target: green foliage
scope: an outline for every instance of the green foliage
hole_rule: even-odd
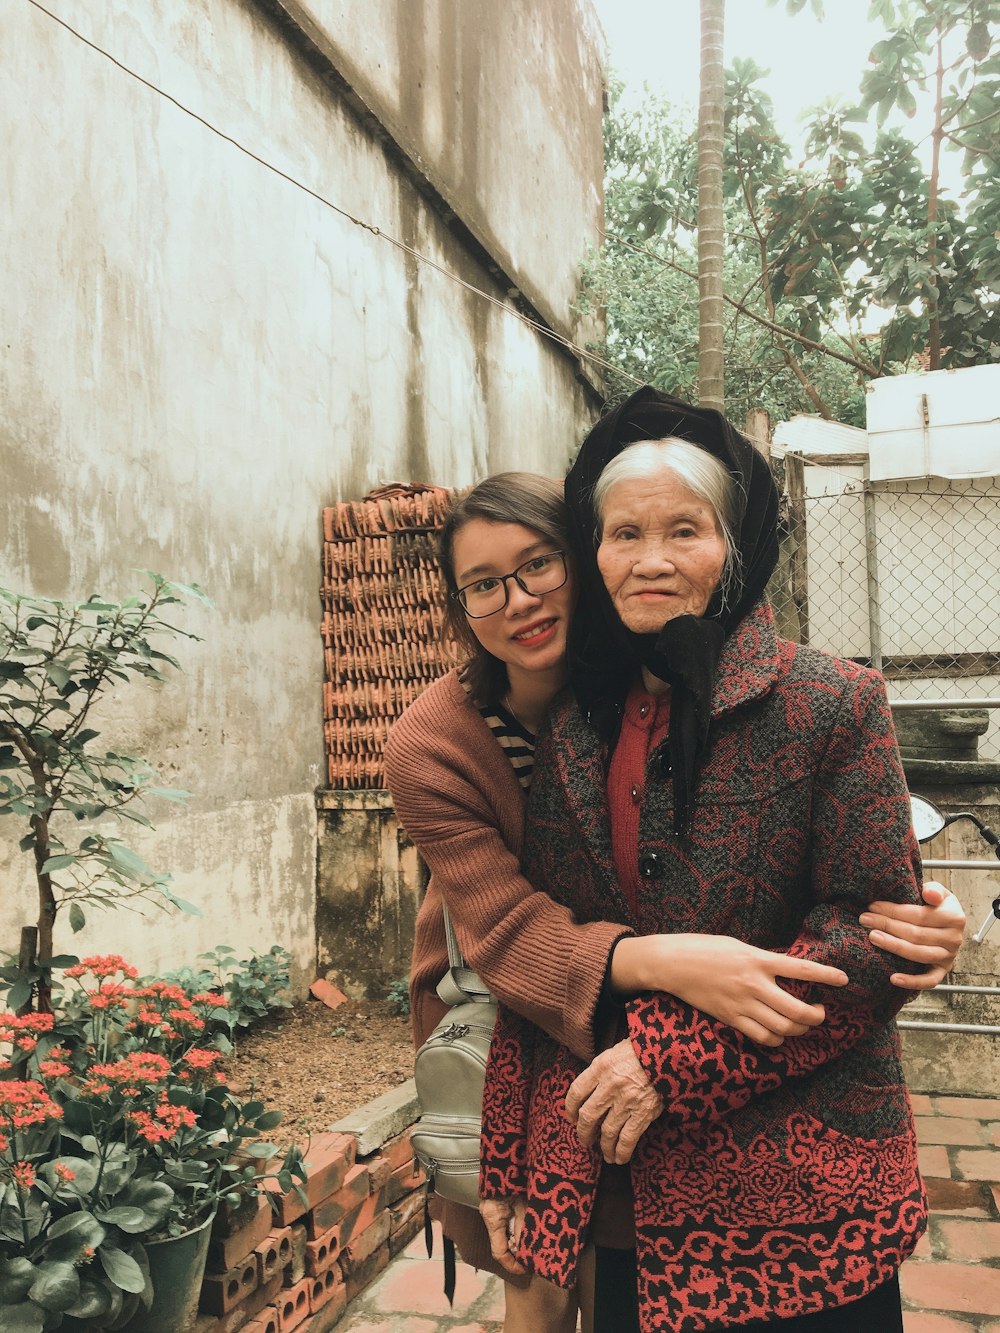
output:
[[[219,1008],[213,1016],[213,1024],[227,1028],[232,1039],[239,1030],[245,1030],[281,1010],[291,1007],[290,990],[291,954],[281,946],[273,945],[265,955],[252,951],[249,957],[240,959],[233,947],[221,945],[198,956],[210,965],[197,970],[184,969],[168,974],[168,978],[189,989],[219,995]]]
[[[0,1081],[0,1328],[56,1329],[68,1315],[96,1330],[115,1328],[152,1299],[144,1241],[180,1233],[210,1217],[220,1202],[232,1204],[265,1191],[263,1181],[275,1174],[282,1191],[306,1178],[300,1151],[292,1147],[277,1167],[271,1164],[280,1149],[260,1138],[279,1124],[281,1113],[235,1096],[217,1071],[221,1053],[206,1035],[214,999],[162,981],[136,983],[136,971],[117,955],[89,958],[65,971],[71,985],[54,1014],[0,1014],[0,1042],[27,1057],[28,1079]]]
[[[387,997],[392,1013],[402,1016],[410,1015],[409,980],[406,976],[392,981],[387,988]]]
[[[148,796],[174,802],[185,800],[187,792],[158,785],[156,772],[143,758],[100,747],[95,712],[123,685],[139,679],[161,683],[180,664],[157,645],[173,638],[196,638],[167,620],[166,613],[189,598],[208,605],[202,591],[149,574],[153,591],[115,604],[95,596],[80,604],[30,597],[0,588],[0,816],[24,828],[19,847],[33,858],[39,893],[39,942],[41,959],[50,958],[54,916],[65,907],[74,932],[85,924],[84,906],[131,906],[141,899],[191,912],[198,910],[172,893],[167,876],[154,871],[105,824],[152,826],[142,804]]]
[[[857,105],[825,104],[809,113],[805,164],[796,164],[776,128],[762,70],[750,61],[734,60],[726,85],[725,193],[728,244],[725,257],[727,397],[731,416],[760,405],[779,418],[807,410],[863,425],[865,382],[912,368],[915,355],[940,348],[940,365],[954,368],[1000,358],[1000,0],[873,0],[872,12],[888,29],[859,78]],[[625,106],[620,86],[612,87],[606,127],[606,244],[585,266],[581,306],[606,312],[604,355],[626,374],[692,398],[697,392],[696,136],[665,103],[648,96],[639,111]],[[942,149],[962,153],[963,185],[959,198],[948,197],[937,172],[922,167],[912,134],[888,122],[896,110],[914,121],[916,137],[935,136]],[[940,49],[943,73],[940,101],[917,95],[933,88]],[[612,398],[632,387],[631,381],[610,376]],[[804,0],[785,0],[789,13],[804,8]],[[869,113],[876,119],[874,132],[861,132]]]

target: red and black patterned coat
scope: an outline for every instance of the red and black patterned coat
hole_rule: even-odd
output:
[[[927,1221],[894,1016],[905,995],[888,982],[898,963],[874,949],[856,917],[873,898],[918,902],[920,866],[883,678],[867,668],[777,639],[768,603],[762,601],[724,648],[717,676],[709,752],[698,781],[689,842],[672,837],[671,785],[658,750],[650,758],[640,825],[640,897],[635,918],[615,882],[606,796],[606,754],[573,703],[563,705],[538,749],[525,850],[525,873],[585,921],[611,916],[643,932],[716,932],[844,968],[851,980],[847,988],[796,991],[827,1006],[823,1025],[776,1048],[764,1048],[666,994],[649,994],[627,1003],[628,1032],[649,1079],[664,1098],[664,1113],[644,1134],[632,1161],[642,1329],[685,1333],[807,1313],[850,1302],[888,1278],[913,1249]],[[520,1256],[533,1270],[563,1285],[572,1285],[600,1170],[599,1154],[581,1147],[563,1113],[566,1091],[584,1064],[516,1015],[503,1014],[494,1041],[484,1103],[482,1194],[491,1198],[527,1192],[528,1210]]]

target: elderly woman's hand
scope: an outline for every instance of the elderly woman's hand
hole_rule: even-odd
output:
[[[874,945],[898,956],[927,965],[921,973],[894,973],[889,980],[898,987],[916,992],[929,989],[940,983],[953,965],[962,942],[966,918],[959,900],[939,883],[929,881],[923,885],[924,905],[902,904],[880,901],[873,902],[859,918],[861,925],[869,929],[869,937]]]
[[[777,1047],[788,1037],[801,1035],[824,1021],[824,1006],[801,1001],[782,987],[779,978],[837,987],[846,985],[849,977],[840,969],[789,955],[770,952],[728,936],[692,933],[626,938],[618,942],[612,958],[611,983],[619,993],[632,994],[644,990],[662,990],[735,1029],[761,1045]]]
[[[493,1258],[507,1271],[514,1275],[522,1275],[527,1271],[513,1256],[518,1247],[524,1217],[526,1200],[523,1195],[507,1198],[481,1200],[479,1207],[488,1235]]]
[[[566,1117],[576,1127],[578,1137],[584,1146],[593,1146],[599,1137],[601,1151],[606,1162],[622,1164],[628,1162],[643,1132],[662,1112],[663,1100],[650,1084],[630,1041],[626,1039],[598,1055],[586,1070],[575,1079],[566,1097]]]

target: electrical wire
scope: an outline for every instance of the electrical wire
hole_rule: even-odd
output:
[[[592,351],[579,346],[544,323],[526,314],[510,304],[477,287],[378,226],[356,216],[265,159],[130,67],[45,7],[39,0],[27,0],[31,5],[92,50],[106,59],[136,81],[264,168],[354,225],[365,230],[478,297],[519,320],[533,330],[559,345],[580,360],[610,371],[638,385],[642,382]]]

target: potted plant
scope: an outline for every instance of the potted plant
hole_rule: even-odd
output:
[[[218,1037],[206,1037],[224,1001],[215,992],[191,993],[172,981],[139,981],[135,969],[118,956],[88,958],[65,970],[70,982],[53,1013],[0,1014],[0,1044],[28,1077],[0,1080],[0,1328],[32,1333],[61,1328],[113,1329],[154,1327],[161,1333],[179,1326],[200,1289],[209,1226],[221,1199],[233,1204],[260,1190],[261,1166],[279,1151],[259,1137],[276,1126],[282,1116],[258,1101],[242,1102],[229,1088],[219,1066],[223,1056]],[[190,1287],[175,1318],[152,1304],[178,1293],[151,1273],[151,1259],[164,1242],[194,1235],[199,1237],[181,1266]],[[281,1189],[304,1177],[298,1151],[290,1149],[277,1173]]]

